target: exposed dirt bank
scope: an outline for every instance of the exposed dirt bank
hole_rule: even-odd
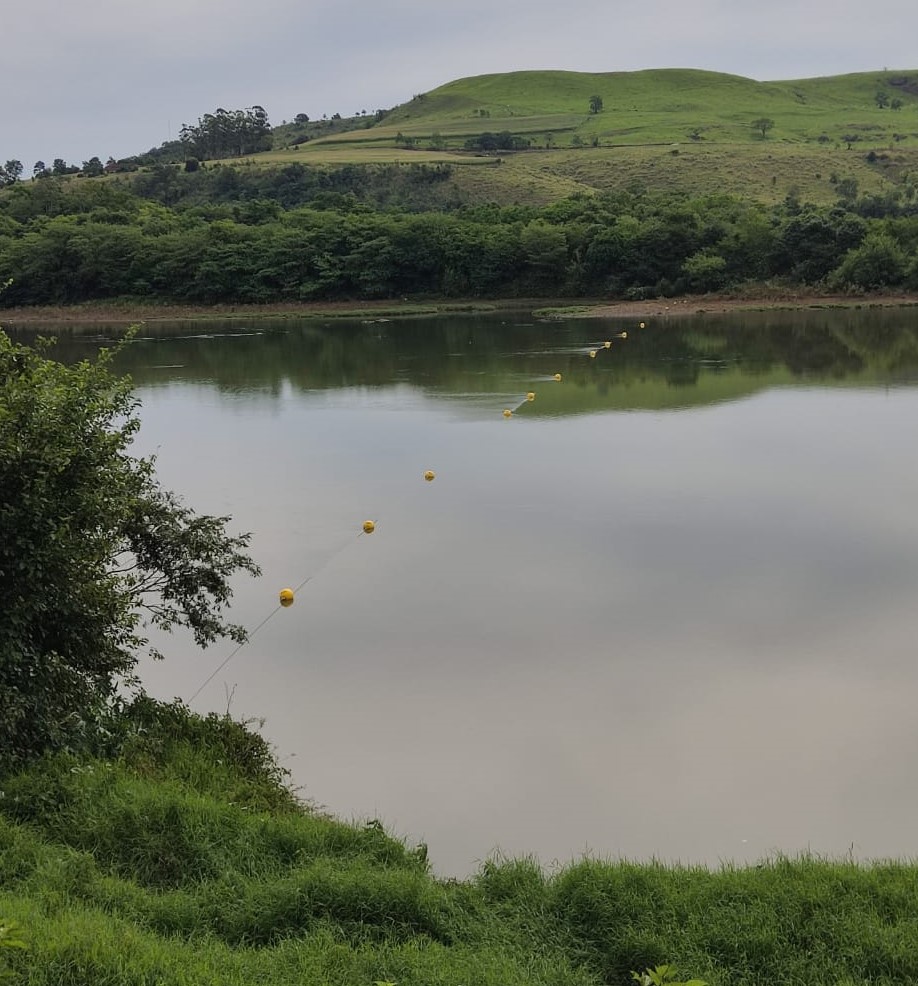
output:
[[[523,309],[557,317],[606,318],[611,317],[658,317],[785,309],[902,307],[918,305],[918,293],[909,294],[853,296],[785,293],[765,296],[691,296],[633,301],[582,300],[561,304],[556,300],[516,299],[493,302],[472,301],[464,302],[371,302],[301,303],[266,305],[215,305],[211,306],[122,304],[91,304],[0,309],[0,325],[17,325],[53,322],[130,324],[136,322],[169,321],[209,318],[319,317],[392,317],[480,311]]]
[[[660,317],[696,314],[719,314],[740,311],[844,308],[904,307],[918,305],[918,294],[874,295],[856,297],[841,295],[820,296],[787,294],[773,297],[688,296],[680,298],[601,303],[570,311],[570,317]]]
[[[194,319],[235,319],[299,317],[360,317],[405,316],[467,311],[488,311],[500,307],[510,307],[505,304],[474,302],[430,303],[390,301],[381,302],[280,303],[273,305],[146,305],[142,303],[89,303],[70,306],[43,306],[0,309],[0,324],[16,325],[49,322],[92,323],[131,323],[161,321],[180,321]]]

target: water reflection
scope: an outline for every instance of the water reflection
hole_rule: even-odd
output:
[[[525,414],[553,415],[621,408],[650,409],[696,405],[738,398],[772,387],[796,382],[887,384],[913,380],[918,372],[918,329],[909,309],[866,312],[856,310],[744,313],[716,318],[675,318],[636,329],[636,321],[525,322],[509,314],[392,320],[316,322],[291,320],[226,321],[179,323],[149,323],[121,361],[140,386],[177,382],[201,382],[229,392],[254,391],[279,397],[285,384],[297,391],[410,384],[434,395],[515,394],[562,372],[567,387],[545,387]],[[63,359],[82,355],[119,330],[84,327],[54,327]],[[631,331],[627,341],[613,338],[624,326]],[[598,346],[597,359],[583,358]],[[602,348],[607,337],[613,348]]]
[[[918,568],[916,425],[918,418],[918,336],[908,312],[816,313],[677,320],[653,326],[591,360],[582,353],[625,326],[619,323],[515,324],[511,316],[383,323],[234,325],[231,336],[180,338],[158,329],[123,355],[143,401],[142,451],[156,451],[162,480],[206,511],[232,514],[239,528],[251,530],[264,579],[240,585],[234,618],[253,626],[275,605],[277,589],[314,575],[291,609],[278,613],[203,693],[195,707],[223,710],[230,690],[235,713],[260,716],[306,793],[344,816],[378,816],[408,836],[427,839],[438,871],[463,874],[494,848],[567,860],[581,851],[686,860],[753,859],[773,850],[913,856],[918,725],[911,708],[918,681],[913,646]],[[198,652],[176,639],[165,662],[141,672],[155,694],[189,696],[228,652]],[[71,359],[99,343],[73,332],[62,338],[61,353]],[[531,388],[538,397],[506,422],[500,409]],[[370,516],[379,522],[373,537],[359,537],[360,523]]]

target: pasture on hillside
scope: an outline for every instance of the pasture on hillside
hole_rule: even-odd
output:
[[[774,204],[789,196],[821,204],[834,202],[842,182],[853,181],[861,193],[880,195],[918,182],[918,73],[888,71],[779,82],[762,82],[725,74],[687,69],[665,69],[623,73],[590,73],[538,71],[486,75],[453,81],[386,112],[378,119],[355,117],[351,129],[311,123],[308,138],[297,145],[294,128],[280,128],[274,150],[241,159],[258,167],[294,162],[330,168],[359,163],[446,163],[455,167],[450,181],[466,200],[542,205],[576,193],[635,189],[668,189],[687,196],[721,191]]]

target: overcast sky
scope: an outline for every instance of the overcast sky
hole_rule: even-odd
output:
[[[229,110],[262,104],[275,124],[304,111],[312,117],[388,108],[459,77],[523,69],[561,69],[602,72],[668,67],[704,68],[771,81],[878,69],[917,69],[918,1],[889,0],[878,6],[858,0],[562,0],[274,0],[94,0],[86,5],[63,0],[32,0],[6,5],[0,22],[5,82],[0,134],[0,163],[16,157],[30,173],[34,161],[62,157],[77,164],[94,155],[119,157],[143,151],[177,135],[180,127],[221,106]]]

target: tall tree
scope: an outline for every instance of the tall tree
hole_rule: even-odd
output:
[[[104,167],[101,160],[98,156],[94,156],[87,161],[84,161],[81,169],[84,175],[88,177],[96,177],[101,176],[104,172]]]
[[[0,170],[0,185],[5,184],[13,184],[19,180],[23,171],[23,166],[20,160],[14,159],[9,159]]]

